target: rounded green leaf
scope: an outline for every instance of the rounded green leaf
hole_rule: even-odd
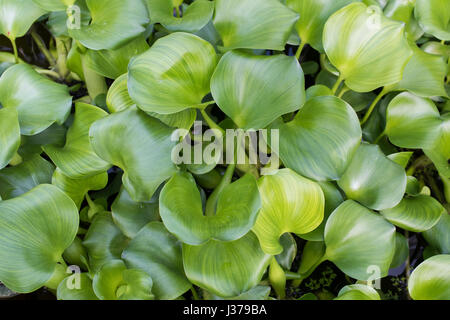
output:
[[[96,214],[83,241],[83,245],[87,250],[89,258],[89,263],[90,271],[97,272],[102,266],[108,262],[116,259],[120,259],[122,253],[128,243],[128,239],[125,237],[114,223],[109,212],[102,212]]]
[[[52,180],[52,184],[56,186],[67,194],[74,202],[79,209],[88,191],[95,190],[100,190],[106,187],[108,180],[108,175],[105,170],[105,172],[90,177],[78,179],[72,179],[64,174],[58,167],[53,174]]]
[[[127,73],[129,63],[131,58],[140,54],[147,50],[149,46],[144,37],[140,37],[115,50],[101,50],[97,51],[91,50],[87,50],[87,66],[99,74],[111,79],[115,79],[124,74]]]
[[[338,297],[333,300],[381,300],[381,299],[377,291],[373,288],[369,286],[360,284],[355,284],[351,285],[344,286],[339,292]]]
[[[347,200],[336,209],[331,215],[328,220],[325,228],[326,258],[334,263],[345,273],[351,277],[361,280],[368,280],[372,275],[373,270],[379,271],[378,275],[380,278],[387,276],[389,269],[395,250],[395,227],[384,219],[381,215],[373,212],[351,200]]]
[[[446,0],[416,0],[415,15],[421,26],[424,30],[426,32],[433,35],[439,39],[447,41],[450,40],[450,3]]]
[[[409,279],[408,288],[410,295],[414,300],[450,300],[450,280],[448,276],[450,272],[450,255],[446,254],[437,255],[430,258],[421,263],[412,273]]]
[[[27,192],[41,184],[50,184],[52,180],[52,176],[55,168],[52,164],[37,154],[34,154],[28,159],[16,166],[6,168],[0,171],[0,195],[3,200],[11,199],[19,196]]]
[[[92,281],[87,273],[83,273],[70,276],[64,279],[59,285],[57,289],[57,299],[60,300],[98,300],[98,299],[93,290],[92,285]],[[76,277],[79,276],[79,283],[77,283]],[[79,288],[76,286],[79,284]]]
[[[77,103],[75,107],[75,112],[74,121],[67,133],[65,146],[61,148],[55,146],[49,145],[43,147],[44,151],[67,177],[74,179],[79,179],[91,177],[99,174],[109,169],[112,166],[97,156],[93,149],[89,140],[89,130],[92,124],[98,120],[106,117],[107,113],[98,107],[83,103]]]
[[[172,176],[177,169],[171,160],[171,153],[175,143],[171,139],[172,129],[141,111],[132,107],[97,121],[90,128],[90,139],[93,149],[102,159],[119,167],[124,170],[123,181],[125,187],[133,200],[138,201],[149,201],[159,185]]]
[[[362,134],[358,118],[353,108],[341,99],[330,96],[324,96],[311,99],[301,108],[293,121],[279,126],[275,123],[272,127],[280,129],[279,135],[280,139],[279,156],[285,165],[304,176],[318,181],[333,180],[339,179],[345,171],[361,141]]]
[[[296,58],[283,55],[267,56],[257,56],[237,51],[232,51],[225,54],[220,61],[211,79],[211,93],[222,111],[230,117],[239,128],[246,129],[263,129],[281,115],[298,110],[305,103],[304,77],[303,72]]]
[[[444,86],[445,80],[447,73],[447,65],[442,57],[424,52],[415,43],[411,43],[410,46],[413,52],[412,56],[404,70],[402,80],[388,89],[392,91],[401,90],[399,91],[407,90],[421,97],[447,96]]]
[[[33,0],[0,0],[0,33],[13,40],[16,38],[24,36],[34,22],[41,16],[47,12],[34,3]]]
[[[301,42],[305,44],[308,43],[315,49],[321,52],[324,52],[322,41],[323,28],[326,22],[331,15],[338,10],[355,1],[356,0],[324,0],[320,1],[314,0],[287,0],[286,2],[287,6],[300,14],[300,18],[296,25],[296,29],[301,39]]]
[[[160,200],[160,214],[163,221],[168,230],[183,242],[192,245],[200,245],[211,239],[226,241],[236,240],[248,233],[255,223],[261,205],[261,201],[255,178],[250,173],[224,188],[218,198],[216,214],[212,216],[204,216],[203,211],[201,197],[193,177],[187,173],[176,173],[167,183],[161,191]]]
[[[357,2],[344,7],[332,15],[325,24],[323,40],[324,49],[331,63],[339,70],[341,79],[345,79],[345,84],[354,91],[361,92],[368,92],[387,85],[398,83],[402,78],[404,68],[410,58],[412,53],[406,40],[403,23],[391,20],[385,17],[379,7],[375,6],[367,7],[364,3]]]
[[[444,136],[449,121],[446,117],[441,117],[439,111],[431,100],[418,97],[409,93],[402,93],[394,98],[390,103],[387,110],[387,117],[386,132],[391,142],[399,147],[408,148],[422,148],[427,149]]]
[[[237,240],[229,242],[225,242],[212,240],[200,246],[191,246],[183,243],[183,262],[185,271],[188,278],[191,282],[198,286],[222,297],[232,297],[237,296],[249,290],[254,287],[259,283],[271,260],[272,256],[266,254],[262,251],[257,238],[251,231],[248,234]]]
[[[73,201],[55,186],[43,184],[16,198],[0,202],[0,281],[12,290],[22,293],[32,292],[43,286],[52,276],[62,258],[61,256],[64,251],[73,241],[77,233],[79,220],[77,209]]]
[[[151,277],[143,271],[139,270],[127,269],[124,262],[121,260],[114,260],[105,264],[94,276],[92,285],[95,293],[101,300],[153,300],[154,296],[151,291],[153,283]]]
[[[54,82],[34,71],[31,66],[24,64],[17,64],[7,69],[0,78],[0,102],[4,108],[15,108],[18,113],[21,132],[24,135],[34,135],[39,133],[51,126],[55,122],[62,125],[70,114],[72,99],[66,86]]]
[[[338,182],[339,187],[344,191],[348,198],[359,202],[369,208],[377,210],[382,210],[394,207],[399,204],[402,199],[406,189],[407,178],[405,171],[402,167],[385,156],[378,145],[371,145],[363,143],[358,149],[350,164],[345,172]]]
[[[115,223],[123,233],[125,235],[130,238],[134,238],[139,231],[148,223],[159,219],[159,211],[158,198],[153,197],[149,202],[137,202],[132,200],[126,189],[122,188],[111,207],[112,216]]]
[[[135,105],[128,92],[128,74],[124,74],[117,78],[108,90],[106,101],[109,111],[112,113],[120,111]],[[197,113],[195,109],[186,109],[177,113],[167,114],[160,114],[153,112],[148,112],[149,115],[158,119],[170,127],[183,128],[189,130],[192,126],[197,116]]]
[[[167,299],[175,299],[187,291],[192,285],[187,279],[184,272],[182,259],[181,244],[174,236],[169,233],[161,222],[151,222],[144,227],[140,231],[129,244],[122,256],[128,267],[145,271],[150,275],[153,280],[153,287],[152,291],[158,299],[164,300]]]
[[[143,111],[163,114],[173,114],[191,108],[200,108],[203,99],[210,91],[210,79],[217,62],[217,56],[213,47],[206,41],[194,35],[186,33],[173,33],[156,41],[151,48],[131,61],[128,70],[128,87],[130,96]]]
[[[215,12],[213,20],[214,25],[221,37],[224,49],[229,50],[238,48],[283,50],[290,35],[293,27],[295,23],[298,19],[298,15],[276,0],[215,0]]]
[[[395,207],[381,211],[381,214],[389,221],[393,224],[402,228],[403,229],[415,232],[422,232],[431,228],[439,222],[442,214],[446,212],[445,208],[435,199],[426,195],[418,195],[416,196],[410,196],[406,197]]]
[[[0,113],[0,169],[2,169],[8,165],[18,150],[21,142],[19,121],[18,120],[18,114],[16,110],[12,108],[1,108]]]
[[[69,28],[69,34],[76,40],[86,47],[93,50],[114,49],[126,44],[146,31],[146,26],[149,22],[147,9],[142,0],[85,0],[92,19],[89,25],[82,25],[78,28]]]
[[[450,216],[448,213],[444,213],[438,223],[432,228],[422,233],[423,236],[428,243],[434,248],[438,250],[438,252],[445,254],[450,254]]]
[[[262,207],[255,223],[253,230],[258,238],[264,252],[273,255],[280,254],[283,250],[280,241],[280,236],[287,232],[298,234],[308,233],[318,227],[323,220],[325,199],[322,191],[320,185],[299,175],[290,169],[282,169],[271,175],[264,176],[258,180],[258,187],[262,200]]]
[[[147,5],[152,23],[160,23],[167,29],[173,32],[177,31],[192,32],[196,32],[203,28],[212,18],[214,9],[214,2],[205,0],[197,0],[192,3],[183,10],[182,17],[174,17],[174,5],[170,1],[164,0],[146,0]]]

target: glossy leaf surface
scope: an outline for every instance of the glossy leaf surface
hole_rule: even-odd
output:
[[[212,240],[200,246],[191,246],[183,243],[183,263],[186,274],[189,280],[193,283],[211,292],[223,297],[231,297],[239,295],[252,288],[258,284],[270,262],[271,256],[266,254],[262,251],[257,238],[251,231],[248,234],[237,240],[229,242],[224,242]]]
[[[396,83],[402,79],[403,71],[412,54],[405,37],[403,24],[384,17],[380,9],[375,6],[368,7],[364,4],[357,2],[344,7],[332,15],[325,25],[323,40],[324,48],[332,64],[339,70],[341,78],[345,80],[345,84],[354,91],[361,92],[368,92],[380,87]]]
[[[222,38],[223,46],[226,50],[241,48],[254,49],[264,49],[283,50],[293,27],[298,18],[297,14],[276,0],[215,0],[214,26]]]
[[[256,56],[235,51],[231,51],[225,54],[220,61],[211,80],[211,92],[216,102],[224,113],[228,115],[240,129],[260,129],[264,128],[278,117],[282,115],[299,109],[305,101],[304,82],[304,76],[301,67],[294,58],[282,55],[268,56]]]
[[[395,227],[378,214],[373,212],[351,200],[347,200],[336,209],[331,215],[328,220],[325,228],[326,258],[336,264],[345,273],[354,278],[361,280],[368,280],[372,275],[371,268],[375,268],[379,272],[379,276],[383,277],[387,275],[395,250]]]
[[[75,237],[78,227],[78,216],[77,209],[72,200],[56,187],[47,184],[43,184],[16,198],[0,202],[0,280],[13,290],[17,292],[31,292],[41,287],[52,277],[63,252],[72,242]]]
[[[300,234],[309,232],[315,229],[323,220],[325,198],[319,184],[318,184],[299,175],[289,169],[282,169],[274,174],[262,177],[258,181],[258,188],[261,194],[262,202],[262,207],[253,230],[257,236],[261,244],[263,251],[272,255],[280,254],[283,249],[279,241],[280,236],[286,232],[290,232]]]
[[[337,97],[323,96],[308,100],[295,117],[293,121],[279,126],[277,122],[271,127],[280,129],[280,158],[287,167],[292,169],[304,176],[318,181],[335,180],[340,178],[349,164],[361,141],[361,130],[357,116],[352,107]]]
[[[24,64],[19,64],[10,67],[4,72],[0,78],[0,102],[4,108],[13,108],[17,110],[18,114],[21,132],[24,135],[32,135],[40,133],[49,127],[54,123],[63,124],[69,115],[71,107],[72,99],[66,86],[58,84],[39,74],[29,66]]]

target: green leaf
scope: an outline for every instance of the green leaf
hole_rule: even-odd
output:
[[[448,113],[441,116],[439,111],[431,100],[418,97],[408,93],[403,93],[394,98],[389,105],[387,111],[387,116],[386,133],[393,144],[404,148],[423,149],[425,153],[433,162],[442,176],[450,178],[450,166],[448,161],[450,158],[450,132],[449,127],[450,116]]]
[[[6,168],[0,171],[0,195],[3,200],[13,199],[27,192],[41,184],[50,184],[52,179],[52,175],[55,169],[53,165],[38,155],[36,154],[17,166]]]
[[[131,98],[128,93],[128,89],[127,84],[128,74],[123,74],[117,78],[112,84],[108,90],[106,101],[108,109],[111,113],[119,112],[132,106],[135,104]]]
[[[0,152],[0,170],[7,166],[13,158],[18,150],[21,142],[19,122],[18,119],[18,114],[16,110],[12,108],[2,108],[0,111],[0,143],[1,147]]]
[[[202,99],[210,92],[210,79],[217,62],[217,56],[213,47],[206,41],[194,35],[186,33],[173,33],[156,41],[149,50],[138,56],[131,61],[128,70],[128,87],[130,96],[143,111],[164,114],[173,114],[191,108],[201,108]]]
[[[68,88],[64,85],[58,84],[39,74],[28,65],[24,64],[20,64],[9,67],[0,78],[0,102],[4,108],[12,108],[16,109],[18,113],[21,132],[24,135],[34,135],[39,133],[51,126],[55,122],[62,125],[70,114],[72,99],[68,92]]]
[[[397,83],[402,79],[403,71],[412,54],[405,37],[404,24],[384,17],[380,8],[375,6],[368,7],[362,3],[357,2],[344,7],[332,15],[325,24],[323,42],[325,51],[332,64],[339,70],[341,79],[345,80],[345,84],[354,91],[361,92],[368,92],[380,87]]]
[[[430,258],[421,263],[412,273],[409,279],[408,286],[409,293],[414,300],[450,300],[450,280],[448,276],[450,269],[450,255],[446,254],[441,255],[437,255]]]
[[[395,245],[395,253],[393,257],[393,259],[390,265],[390,269],[393,269],[401,266],[406,260],[409,254],[409,248],[408,239],[400,233],[396,231],[395,240],[396,238]]]
[[[134,238],[139,231],[148,223],[159,219],[159,211],[158,198],[153,197],[149,202],[136,202],[132,200],[126,189],[122,188],[111,207],[112,216],[115,223],[123,233],[125,235],[130,238]]]
[[[188,278],[191,282],[198,286],[222,297],[232,297],[237,296],[249,290],[254,287],[259,283],[271,260],[272,256],[266,254],[262,251],[257,238],[251,231],[248,234],[237,240],[229,242],[225,242],[212,240],[200,246],[191,246],[183,243],[183,262],[185,271]]]
[[[327,0],[323,1],[311,0],[287,0],[286,2],[288,7],[300,14],[300,18],[296,25],[296,29],[300,37],[303,44],[309,43],[316,51],[324,52],[322,41],[323,28],[327,20],[333,13],[342,8],[355,1],[353,0]]]
[[[418,40],[422,36],[424,32],[420,26],[415,18],[414,12],[415,4],[416,0],[389,0],[384,10],[385,16],[394,20],[400,21],[406,23],[406,30],[408,34],[408,38],[414,41]]]
[[[415,15],[419,23],[426,33],[431,34],[441,40],[445,40],[446,41],[450,40],[450,3],[446,0],[416,0]]]
[[[18,151],[22,158],[27,159],[35,154],[39,154],[39,155],[43,153],[42,146],[44,145],[51,144],[59,146],[63,146],[65,142],[67,129],[65,126],[61,126],[57,124],[54,124],[48,128],[40,133],[32,136],[21,136],[21,145]]]
[[[304,176],[318,181],[335,180],[340,178],[348,166],[360,143],[362,134],[357,115],[350,105],[338,98],[330,96],[315,97],[307,102],[300,110],[293,121],[279,126],[275,123],[271,128],[279,128],[280,144],[279,152],[280,158],[285,165]]]
[[[115,49],[124,45],[145,32],[145,28],[149,21],[147,10],[144,4],[141,0],[85,0],[92,19],[90,24],[86,26],[82,25],[78,28],[69,28],[69,34],[84,46],[92,50]]]
[[[160,197],[160,214],[163,221],[168,230],[183,242],[192,245],[200,245],[211,239],[223,241],[231,241],[236,240],[248,233],[255,223],[261,205],[261,201],[255,178],[249,174],[224,188],[218,198],[216,214],[212,216],[204,216],[200,195],[193,177],[187,173],[176,173],[167,183],[162,190]]]
[[[445,81],[444,81],[447,74],[447,66],[443,58],[439,56],[427,53],[421,50],[415,43],[411,43],[410,46],[413,52],[412,56],[404,70],[402,80],[396,85],[389,87],[389,90],[394,91],[400,91],[407,90],[421,97],[447,96],[444,86]]]
[[[379,271],[378,277],[386,277],[395,251],[395,227],[378,214],[373,212],[351,200],[347,200],[336,209],[331,215],[328,220],[325,228],[326,258],[334,263],[345,273],[351,277],[361,280],[367,280],[372,276],[371,269],[373,268]]]
[[[154,296],[151,291],[153,283],[151,277],[143,271],[139,270],[127,269],[124,262],[121,260],[114,260],[105,264],[95,275],[93,281],[93,289],[96,295],[102,300],[153,300]]]
[[[72,5],[77,1],[75,0],[33,0],[36,4],[45,9],[49,11],[64,10]]]
[[[102,50],[98,51],[90,50],[87,51],[87,66],[99,74],[111,79],[115,79],[124,74],[127,73],[128,64],[132,58],[148,50],[149,46],[144,37],[139,37],[127,44],[115,50]]]
[[[387,156],[388,158],[398,164],[404,168],[406,168],[412,155],[413,155],[413,152],[400,152],[392,154],[391,154]]]
[[[90,130],[90,139],[93,149],[102,159],[119,167],[124,170],[123,181],[125,187],[133,200],[138,201],[149,201],[159,185],[172,176],[177,169],[171,160],[171,153],[175,142],[171,140],[172,129],[141,111],[133,107],[108,116],[94,123]]]
[[[446,212],[445,208],[436,200],[430,196],[422,195],[415,196],[406,197],[396,206],[390,209],[382,210],[381,213],[385,218],[393,224],[403,229],[415,232],[422,232],[428,230],[438,223],[442,214]]]
[[[0,14],[0,33],[13,40],[19,37],[24,36],[34,22],[41,16],[47,12],[33,2],[33,0],[0,0],[0,5],[1,9]]]
[[[422,233],[423,236],[428,243],[439,252],[443,254],[450,254],[450,216],[448,213],[444,213],[438,223],[432,228]]]
[[[371,287],[366,285],[358,284],[354,284],[352,285],[348,285],[344,287],[338,292],[338,297],[333,300],[381,300],[379,295],[377,291]]]
[[[108,175],[106,171],[97,175],[85,178],[77,179],[72,179],[67,176],[58,168],[53,172],[52,184],[56,186],[67,194],[74,202],[79,209],[88,191],[95,190],[100,190],[106,187],[108,180]]]
[[[105,264],[110,261],[120,258],[123,251],[126,247],[128,243],[127,239],[113,222],[110,212],[102,212],[96,214],[83,241],[83,245],[87,250],[89,258],[89,266],[91,271],[95,273]]]
[[[258,180],[258,188],[260,192],[262,200],[262,207],[256,221],[253,231],[257,236],[264,252],[268,254],[275,255],[279,254],[284,250],[279,241],[281,235],[287,232],[298,234],[310,232],[319,226],[323,219],[325,201],[323,192],[318,184],[299,175],[289,169],[282,169],[271,175],[264,176]]]
[[[72,179],[88,178],[106,171],[112,166],[97,156],[93,149],[89,140],[89,130],[92,124],[98,120],[106,117],[108,113],[97,107],[83,103],[77,103],[75,107],[75,112],[74,121],[68,131],[65,146],[61,148],[50,145],[44,146],[43,149],[45,152],[65,175]]]
[[[93,290],[92,285],[92,281],[87,273],[83,273],[70,276],[64,279],[59,285],[57,289],[57,299],[60,300],[98,300],[98,299]],[[79,276],[79,282],[77,282],[76,277]],[[79,287],[76,285],[79,284]]]
[[[169,233],[161,222],[150,222],[137,234],[123,253],[122,256],[128,267],[145,271],[150,275],[153,280],[153,287],[152,291],[158,299],[164,300],[169,299],[175,299],[187,291],[192,285],[187,279],[184,272],[182,259],[181,244],[176,238]]]
[[[420,148],[427,148],[435,142],[444,131],[448,121],[440,115],[439,111],[431,100],[418,97],[409,93],[402,93],[393,99],[390,103],[387,110],[387,117],[386,132],[392,143],[400,147],[417,149]]]
[[[108,108],[111,113],[118,112],[135,105],[128,92],[128,74],[124,74],[117,78],[108,90],[106,101]],[[148,112],[149,115],[160,120],[167,125],[171,127],[183,128],[189,130],[192,126],[197,116],[197,113],[195,109],[184,109],[186,110],[171,114],[160,114],[153,112]]]
[[[298,271],[299,274],[304,274],[305,275],[309,274],[312,269],[319,263],[323,260],[325,252],[325,243],[322,241],[308,241],[304,246]]]
[[[178,31],[190,32],[193,33],[198,31],[204,27],[212,18],[214,10],[214,2],[205,0],[197,0],[190,4],[183,12],[182,17],[174,17],[173,12],[174,6],[170,1],[164,0],[146,0],[147,7],[148,7],[152,23],[160,23],[167,29],[173,32]]]
[[[77,209],[72,200],[57,188],[51,185],[44,184],[38,186],[27,193],[13,199],[0,202],[0,281],[13,291],[24,293],[32,292],[43,286],[52,276],[62,258],[62,253],[72,242],[76,235],[78,228],[78,214]]]
[[[292,28],[298,19],[298,15],[276,0],[215,0],[215,12],[213,22],[215,27],[222,39],[224,49],[229,50],[238,48],[284,50],[285,45],[291,33]]]
[[[385,156],[378,145],[364,144],[360,145],[348,168],[338,182],[339,187],[343,190],[349,199],[355,200],[367,207],[376,210],[382,210],[394,207],[401,201],[405,192],[407,180],[405,171],[402,167]]]
[[[304,76],[301,67],[294,57],[288,57],[284,55],[266,56],[256,56],[237,51],[232,51],[225,54],[220,61],[211,80],[211,92],[216,102],[224,113],[228,115],[240,129],[263,129],[281,115],[298,110],[305,103]]]

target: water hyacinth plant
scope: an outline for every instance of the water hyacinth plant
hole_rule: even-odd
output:
[[[0,2],[0,299],[41,292],[62,300],[154,300],[158,299],[329,300],[450,299],[450,0],[4,0]]]

